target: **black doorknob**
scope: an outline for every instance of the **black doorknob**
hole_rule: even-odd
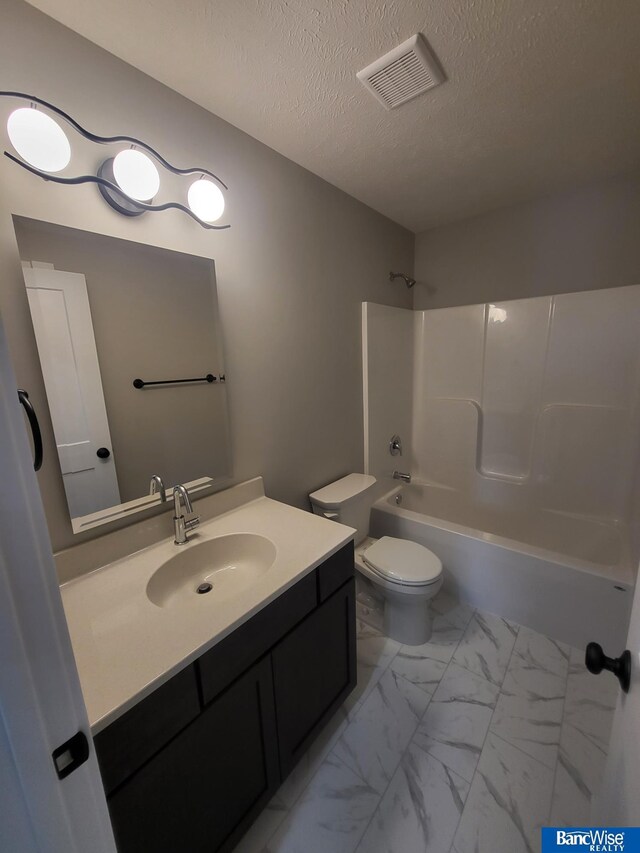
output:
[[[611,671],[618,679],[622,689],[625,693],[629,692],[631,672],[631,654],[629,650],[625,650],[618,658],[610,658],[605,655],[601,646],[598,643],[592,642],[586,646],[585,661],[585,665],[590,672],[594,674],[598,674],[604,669]]]
[[[110,453],[109,449],[105,447],[102,447],[97,450],[97,454],[96,455],[101,459],[106,459],[110,457]]]

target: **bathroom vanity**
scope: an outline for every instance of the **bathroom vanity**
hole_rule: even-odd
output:
[[[83,576],[61,588],[119,853],[231,850],[356,684],[353,530],[268,499],[263,494],[203,523],[185,547],[165,541]],[[263,490],[260,479],[237,487],[240,501]],[[213,584],[210,592],[198,595],[197,588],[205,577]],[[179,573],[175,581],[167,581],[177,554]],[[200,553],[208,563],[219,559],[219,568],[200,567]],[[254,545],[263,538],[273,544],[273,552]],[[229,500],[223,493],[207,500]],[[237,548],[238,560],[228,557]]]

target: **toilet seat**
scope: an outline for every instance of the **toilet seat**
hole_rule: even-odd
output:
[[[368,568],[383,579],[401,586],[428,586],[440,580],[442,573],[442,562],[432,551],[413,541],[384,536],[362,552],[361,557]]]

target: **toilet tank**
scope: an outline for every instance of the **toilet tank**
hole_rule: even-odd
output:
[[[310,494],[310,500],[315,514],[340,522],[357,530],[355,541],[356,545],[368,536],[370,512],[374,497],[374,486],[377,480],[371,475],[352,473]]]

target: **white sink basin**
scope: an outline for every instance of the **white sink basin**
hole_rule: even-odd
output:
[[[237,533],[175,547],[177,553],[160,566],[150,578],[146,588],[147,598],[158,607],[189,606],[214,606],[235,597],[253,583],[271,568],[277,555],[276,547],[271,540],[257,534]]]

